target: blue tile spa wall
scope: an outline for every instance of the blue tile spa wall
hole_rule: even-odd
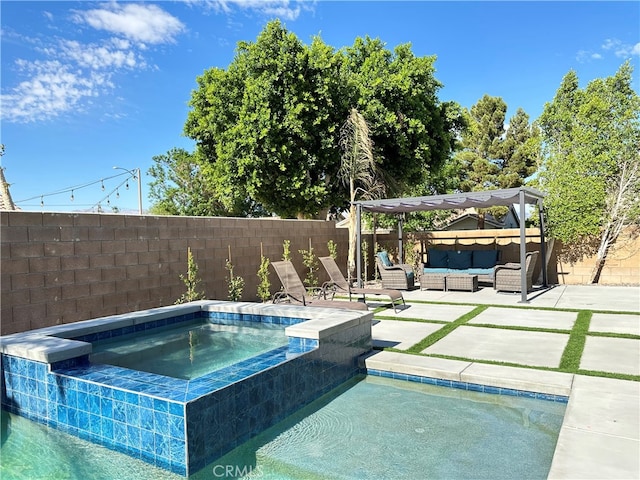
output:
[[[11,412],[144,460],[152,464],[182,474],[186,474],[186,449],[184,421],[184,404],[106,385],[49,371],[49,364],[3,355],[2,361],[5,392],[2,398],[2,406]]]
[[[317,348],[256,375],[250,376],[227,387],[187,403],[187,428],[188,462],[191,474],[221,456],[359,373],[358,357],[371,349],[371,324],[369,322],[342,331],[320,341]]]
[[[2,405],[9,411],[141,459],[147,462],[183,475],[191,474],[230,450],[358,373],[358,357],[371,349],[371,322],[365,322],[342,330],[321,340],[289,337],[289,345],[238,363],[191,381],[178,379],[106,365],[91,365],[86,356],[51,365],[6,354],[2,355]],[[237,320],[235,313],[228,319],[223,315],[213,315],[214,321]],[[273,322],[292,322],[291,318],[264,317]]]

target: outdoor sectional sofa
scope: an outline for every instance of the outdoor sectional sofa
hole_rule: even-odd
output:
[[[497,264],[500,258],[500,250],[450,250],[428,249],[427,254],[428,261],[424,263],[423,274],[465,274],[478,276],[478,281],[492,283],[494,282],[494,268]]]

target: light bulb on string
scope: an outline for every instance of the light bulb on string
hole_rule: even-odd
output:
[[[125,185],[125,187],[128,191],[129,187],[128,179]]]
[[[43,196],[41,196],[40,201],[41,207],[44,207],[44,201]]]
[[[120,197],[119,191],[120,190],[116,189],[116,198],[119,199]]]
[[[72,189],[70,198],[71,202],[73,202],[75,198],[74,195],[74,189],[73,191]]]
[[[101,190],[104,191],[105,189],[104,183],[102,178],[101,180]]]

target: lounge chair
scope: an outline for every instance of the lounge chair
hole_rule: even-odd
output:
[[[340,301],[326,300],[324,289],[317,287],[311,290],[312,294],[309,294],[307,289],[304,285],[294,267],[290,261],[277,261],[271,263],[282,284],[282,290],[273,296],[273,303],[287,302],[292,304],[305,306],[338,308],[358,310],[368,310],[366,304],[358,302],[344,302]]]
[[[393,264],[389,259],[387,251],[377,252],[375,259],[381,279],[383,288],[387,289],[410,290],[414,288],[415,281],[414,277],[413,266],[406,264]]]
[[[347,281],[333,258],[329,256],[327,257],[318,257],[330,277],[330,281],[325,284],[325,290],[331,289],[336,293],[348,294],[350,302],[353,295],[362,295],[363,301],[366,300],[366,295],[380,295],[390,297],[395,313],[397,312],[396,301],[400,302],[404,305],[405,303],[402,294],[399,290],[389,289],[358,288],[350,285]]]
[[[496,266],[494,272],[494,289],[498,291],[517,292],[521,292],[521,263],[506,263],[508,264]],[[531,291],[532,285],[533,272],[537,261],[538,252],[530,252],[526,254],[526,270],[527,292]]]

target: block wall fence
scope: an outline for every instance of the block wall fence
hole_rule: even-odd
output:
[[[265,256],[273,260],[281,260],[283,240],[290,240],[294,265],[303,279],[306,272],[299,249],[309,249],[309,240],[317,256],[328,255],[327,243],[332,239],[338,246],[338,262],[341,267],[347,263],[348,230],[336,228],[334,221],[158,216],[110,214],[1,211],[0,216],[0,331],[2,335],[59,324],[173,304],[186,289],[179,276],[187,273],[187,248],[192,250],[202,282],[201,289],[209,299],[228,299],[225,264],[230,247],[234,273],[245,279],[243,301],[256,301],[261,245]],[[519,230],[485,230],[481,231],[434,232],[416,237],[416,249],[420,250],[420,243],[448,248],[496,248],[503,250],[502,261],[518,261]],[[626,236],[612,251],[600,279],[601,284],[640,285],[640,240]],[[570,265],[560,263],[554,247],[549,264],[549,283],[580,284],[587,282],[593,259]],[[397,235],[377,235],[377,242],[386,247],[397,247]],[[539,249],[536,228],[527,231],[527,249]],[[270,268],[271,293],[275,293],[281,286],[275,274]],[[320,266],[318,273],[320,284],[328,278]],[[372,235],[362,235],[369,245],[373,245]],[[368,273],[373,276],[373,261],[369,259]]]
[[[0,212],[1,256],[1,335],[59,324],[173,304],[187,290],[179,276],[187,274],[187,248],[191,249],[199,269],[200,287],[208,299],[228,299],[226,262],[230,251],[235,274],[244,278],[245,286],[242,300],[257,301],[258,270],[260,263],[261,243],[264,255],[274,261],[282,258],[284,240],[290,240],[292,260],[302,279],[306,272],[299,249],[308,249],[310,241],[316,255],[328,255],[327,241],[334,240],[338,246],[338,258],[346,263],[348,238],[347,229],[336,229],[334,222],[307,220],[255,219],[237,218],[149,216],[81,213],[4,212]],[[281,287],[278,278],[270,267],[271,290],[274,294]],[[328,279],[320,266],[318,273],[321,282]]]

